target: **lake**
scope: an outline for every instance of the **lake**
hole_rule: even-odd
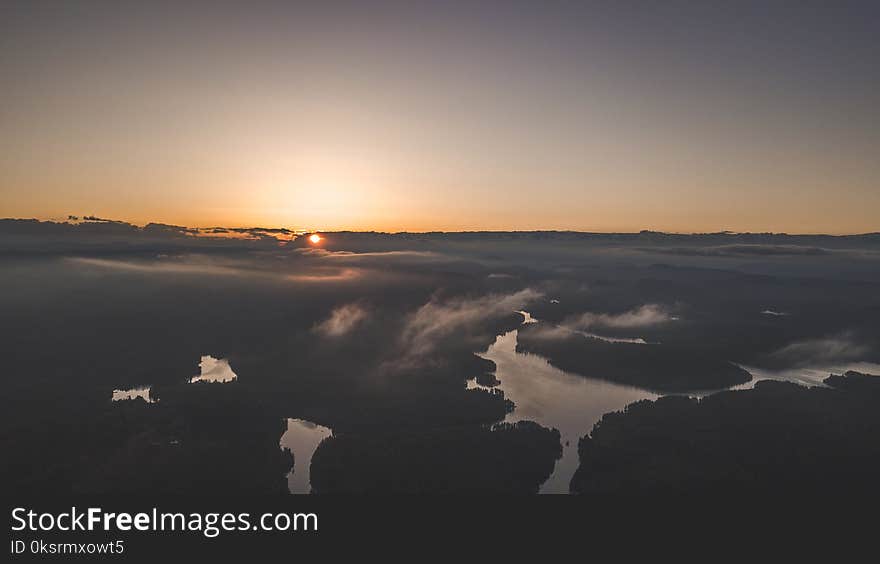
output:
[[[310,476],[310,464],[313,455],[320,442],[333,434],[329,428],[301,419],[287,418],[287,429],[280,439],[280,448],[290,448],[294,455],[294,468],[287,474],[288,488],[291,494],[307,494],[311,493]]]
[[[515,409],[506,416],[505,421],[532,420],[544,426],[559,429],[563,450],[562,458],[557,461],[553,473],[540,488],[540,493],[568,493],[570,480],[579,464],[577,445],[579,438],[589,432],[597,421],[607,412],[620,410],[628,404],[641,399],[655,399],[657,394],[631,387],[569,373],[552,366],[546,359],[538,355],[516,352],[517,329],[496,337],[496,341],[481,356],[497,363],[496,376],[501,383],[498,387],[504,391],[506,397],[515,403]],[[474,383],[469,383],[470,387],[479,387]]]

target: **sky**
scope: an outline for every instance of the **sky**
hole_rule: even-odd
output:
[[[35,2],[4,1],[0,28],[0,217],[60,218],[89,214],[141,223],[399,231],[565,229],[591,231],[767,231],[849,233],[880,231],[880,4],[872,2],[646,2],[502,1],[382,2]]]

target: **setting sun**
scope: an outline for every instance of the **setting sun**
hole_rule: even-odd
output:
[[[320,242],[322,238],[317,234],[313,234],[309,237],[309,241],[313,244],[316,244]]]

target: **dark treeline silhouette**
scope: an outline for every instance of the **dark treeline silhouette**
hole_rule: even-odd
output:
[[[549,476],[561,454],[560,435],[556,429],[548,429],[530,421],[521,421],[514,424],[500,423],[491,428],[485,426],[444,428],[415,432],[402,429],[367,435],[353,433],[336,435],[324,440],[315,452],[311,465],[311,482],[316,493],[362,493],[367,492],[414,493],[507,492],[534,493]]]
[[[13,439],[4,435],[4,441],[13,441],[18,450],[3,464],[4,479],[15,485],[10,491],[46,494],[95,493],[158,493],[205,494],[225,491],[234,484],[235,491],[261,493],[283,493],[288,489],[283,475],[294,465],[291,452],[279,449],[278,441],[285,429],[283,420],[268,413],[261,402],[235,384],[197,383],[151,405],[139,398],[111,403],[108,398],[103,401],[89,401],[75,395],[36,411],[32,404],[25,404],[35,420],[22,422],[12,428],[5,419],[3,431],[17,434]]]
[[[751,380],[751,375],[741,368],[714,355],[704,352],[697,346],[688,347],[679,345],[646,345],[621,342],[609,342],[575,333],[554,334],[553,338],[540,337],[545,324],[534,323],[519,330],[517,350],[536,353],[545,357],[553,364],[567,371],[651,390],[670,392],[719,389],[745,383]]]
[[[880,250],[880,233],[835,236],[818,234],[754,233],[721,232],[685,234],[644,231],[636,233],[603,233],[568,231],[494,231],[397,233],[340,231],[328,233],[330,240],[323,245],[330,250],[370,251],[441,248],[448,245],[516,244],[523,245],[554,243],[563,247],[574,245],[585,247],[622,246],[651,253],[704,257],[822,255],[863,249]],[[152,248],[163,249],[251,248],[268,247],[280,240],[290,247],[310,247],[306,238],[287,228],[258,226],[233,228],[220,226],[201,228],[155,223],[139,226],[128,222],[86,215],[79,221],[76,216],[69,216],[68,221],[41,221],[34,219],[0,218],[0,253],[52,253],[76,251],[129,251]],[[224,236],[231,234],[247,237],[232,239]]]
[[[880,467],[880,377],[849,372],[844,376],[832,376],[825,381],[831,388],[807,388],[786,382],[760,381],[752,390],[720,392],[701,399],[673,396],[630,404],[624,412],[608,413],[579,444],[580,466],[571,482],[571,491],[586,494],[650,494],[675,492],[748,493],[771,491],[778,493],[802,493],[832,491],[837,495],[875,495],[880,489],[877,478]]]

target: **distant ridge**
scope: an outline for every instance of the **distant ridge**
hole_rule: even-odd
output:
[[[880,237],[880,231],[847,234],[765,232],[741,232],[726,230],[711,232],[696,232],[688,233],[641,230],[637,232],[595,232],[591,231],[539,229],[535,230],[479,230],[421,231],[319,230],[323,233],[351,236],[391,236],[395,237],[422,236],[430,237],[455,236],[463,238],[475,236],[529,237],[584,238],[670,239],[691,238],[722,238],[760,240],[770,238],[793,239],[813,238],[844,239]],[[124,229],[132,233],[141,232],[159,232],[198,235],[234,233],[245,234],[268,234],[301,235],[311,232],[307,230],[265,226],[237,227],[214,226],[208,227],[191,227],[155,222],[150,222],[142,226],[129,222],[88,215],[80,217],[70,215],[66,221],[44,220],[33,218],[0,218],[0,233],[35,233],[69,229],[98,232],[105,228],[107,232],[118,232]]]

